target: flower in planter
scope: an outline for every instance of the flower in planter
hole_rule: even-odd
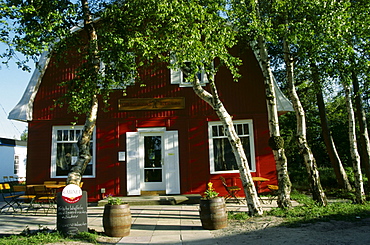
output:
[[[203,198],[204,199],[209,199],[213,198],[218,197],[219,193],[215,191],[213,187],[213,183],[211,182],[210,182],[207,184],[208,188],[204,193]]]
[[[118,197],[113,197],[110,193],[106,198],[108,202],[109,205],[119,205],[124,204],[123,200],[122,199]]]

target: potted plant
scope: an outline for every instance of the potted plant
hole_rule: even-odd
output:
[[[129,236],[130,232],[132,218],[131,216],[130,207],[128,203],[124,203],[123,200],[118,197],[114,197],[109,194],[107,198],[108,203],[104,206],[103,221],[103,225],[106,235],[113,237],[120,237]]]
[[[212,181],[207,184],[208,187],[203,196],[200,200],[200,217],[202,224],[202,228],[212,230],[221,229],[227,227],[227,214],[225,201],[223,197],[218,197],[219,193],[214,190]]]

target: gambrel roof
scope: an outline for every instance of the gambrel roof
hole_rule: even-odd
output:
[[[24,93],[21,99],[17,105],[13,109],[9,114],[8,119],[10,119],[27,122],[28,121],[32,121],[33,117],[33,103],[37,93],[40,85],[42,81],[43,76],[48,66],[50,59],[49,52],[44,52],[41,56],[38,64],[38,68],[34,72]],[[275,85],[275,89],[277,101],[278,112],[282,113],[290,111],[294,111],[292,104],[286,97],[282,92],[274,80]]]

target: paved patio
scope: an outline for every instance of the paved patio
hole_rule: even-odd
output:
[[[199,204],[183,204],[181,205],[149,205],[131,206],[132,222],[131,233],[129,236],[121,238],[118,244],[195,244],[212,245],[217,243],[211,231],[202,228],[199,216]],[[15,234],[19,234],[25,229],[37,230],[41,227],[46,227],[50,229],[56,229],[56,213],[45,214],[41,209],[35,213],[33,212],[20,214],[19,212],[4,212],[0,214],[0,235]],[[98,232],[103,232],[102,219],[104,206],[88,206],[88,227]],[[228,211],[248,211],[246,206],[228,202],[227,207]],[[266,210],[277,204],[266,202],[262,206]],[[3,202],[0,202],[0,206],[2,206]]]

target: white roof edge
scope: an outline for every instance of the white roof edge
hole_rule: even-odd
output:
[[[275,95],[276,96],[277,110],[279,112],[285,112],[294,111],[293,105],[292,104],[289,100],[282,92],[276,81],[275,76],[272,74],[271,73],[274,85]],[[253,48],[253,46],[257,45],[256,42],[256,40],[254,40],[250,42],[250,46],[258,63],[262,73],[263,69],[262,64],[257,57],[261,56],[257,50],[258,49]]]
[[[43,76],[48,65],[50,60],[49,53],[48,51],[45,51],[40,57],[38,64],[20,101],[18,103],[10,112],[7,119],[10,119],[27,122],[28,121],[32,121],[33,117],[33,103],[39,87]]]
[[[293,105],[292,104],[290,100],[284,95],[280,89],[280,88],[276,82],[275,77],[273,77],[274,86],[275,88],[275,92],[277,104],[277,109],[279,112],[283,112],[294,111]]]
[[[21,99],[8,115],[8,119],[16,120],[25,122],[32,121],[33,117],[33,103],[42,79],[50,60],[49,56],[50,52],[46,51],[41,54],[41,55],[37,66],[22,97]],[[70,29],[71,33],[77,32],[82,30],[82,26],[77,25]],[[97,18],[93,20],[96,22],[100,20],[100,18]],[[59,40],[58,38],[55,42],[57,43]],[[79,22],[83,24],[83,20]]]

